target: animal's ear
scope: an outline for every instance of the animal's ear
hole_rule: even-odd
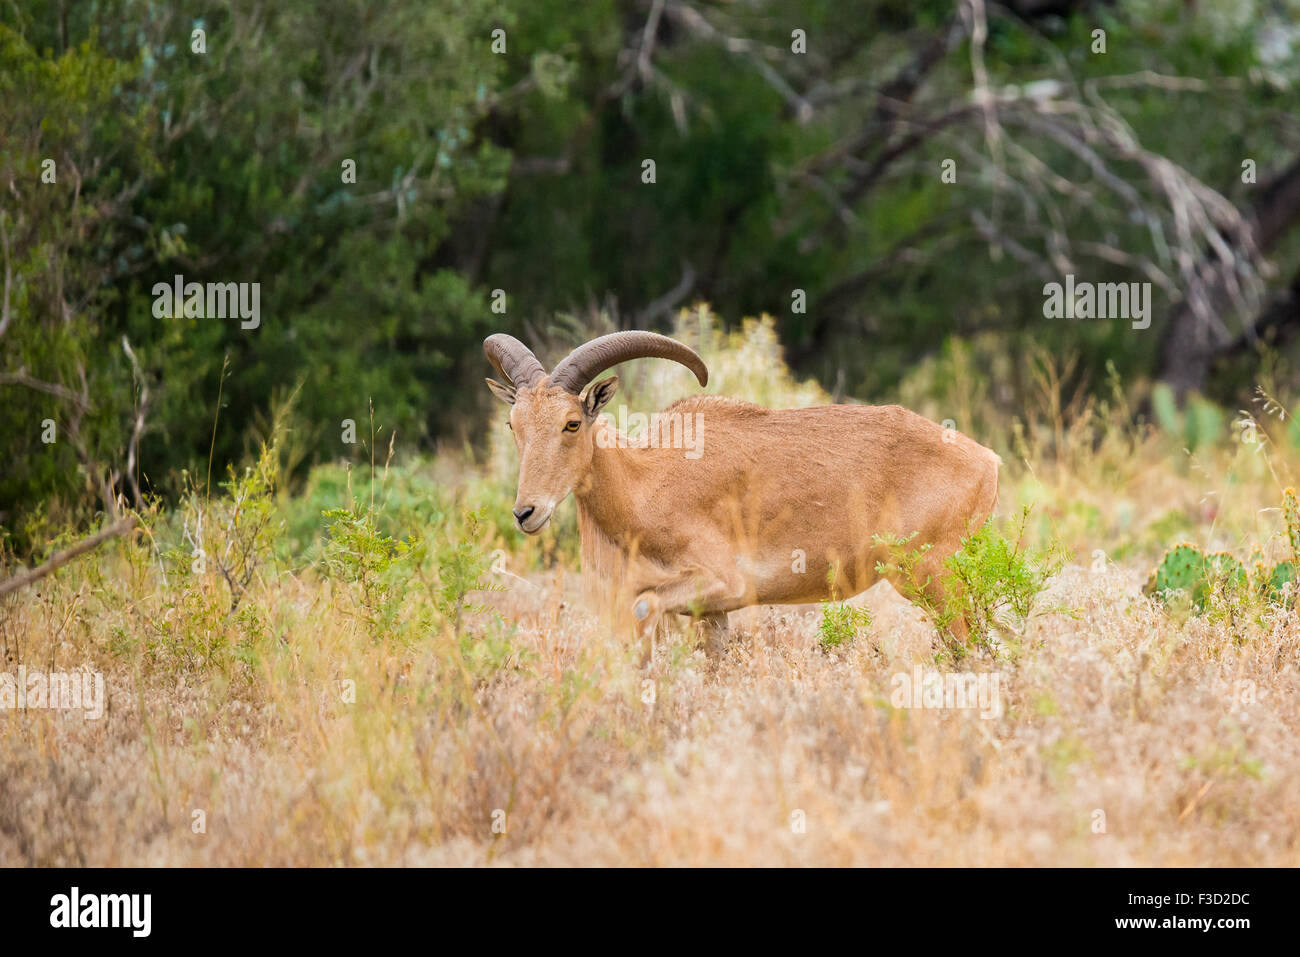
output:
[[[611,376],[594,384],[589,388],[583,401],[583,408],[586,415],[594,418],[599,412],[612,398],[616,392],[618,384],[618,376]]]
[[[496,397],[509,404],[513,405],[516,400],[516,389],[490,378],[485,379],[490,390]]]

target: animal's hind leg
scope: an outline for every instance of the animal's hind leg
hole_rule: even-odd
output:
[[[697,632],[703,639],[706,654],[710,660],[718,660],[725,651],[727,641],[729,637],[728,617],[726,612],[717,612],[700,616],[692,620]]]
[[[897,591],[924,612],[927,618],[946,643],[952,638],[962,645],[967,643],[969,627],[957,603],[958,595],[954,587],[945,581],[949,573],[943,563],[955,549],[936,546],[930,549],[914,569],[915,586],[895,573],[886,576]]]
[[[966,645],[969,635],[968,624],[957,603],[958,595],[954,586],[946,585],[939,577],[933,577],[922,589],[928,605],[945,619],[947,623],[933,620],[934,614],[928,613],[935,627],[946,641],[949,636],[962,645]],[[948,635],[942,634],[946,630]]]

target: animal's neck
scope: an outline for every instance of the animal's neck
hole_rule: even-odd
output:
[[[598,432],[590,469],[574,492],[580,507],[608,538],[617,542],[625,542],[629,533],[636,533],[633,524],[638,512],[635,491],[639,475],[644,471],[644,449],[625,447],[627,443],[616,441],[619,434],[612,426],[603,425],[605,441],[600,441]]]

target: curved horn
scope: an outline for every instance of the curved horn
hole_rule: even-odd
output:
[[[500,375],[514,386],[532,386],[545,375],[545,369],[527,346],[513,336],[498,333],[490,336],[484,340],[483,347],[485,355]]]
[[[600,372],[633,358],[651,357],[670,359],[687,367],[695,374],[701,386],[707,385],[708,371],[703,360],[696,352],[685,345],[665,336],[645,331],[624,331],[601,336],[578,347],[556,366],[550,377],[550,382],[575,395]]]

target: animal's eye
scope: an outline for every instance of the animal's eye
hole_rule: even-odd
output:
[[[580,421],[569,421],[564,427],[564,432],[576,432],[580,427]]]

